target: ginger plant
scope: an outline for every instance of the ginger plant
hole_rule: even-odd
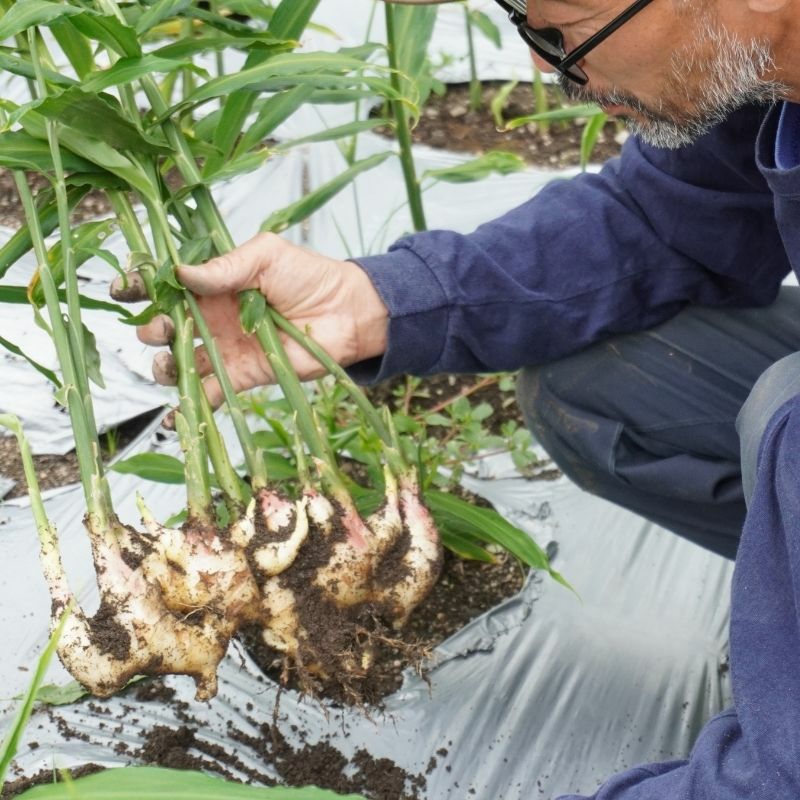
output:
[[[272,486],[217,348],[194,298],[175,281],[172,268],[200,241],[211,254],[228,252],[234,244],[214,200],[178,110],[171,109],[151,73],[153,61],[134,47],[136,31],[116,0],[99,0],[91,15],[84,6],[31,3],[34,14],[24,16],[26,71],[33,78],[33,102],[14,111],[27,143],[37,146],[38,167],[53,185],[60,238],[60,275],[55,274],[36,203],[21,169],[31,164],[21,160],[14,171],[38,268],[29,295],[42,294],[48,318],[34,311],[53,339],[64,384],[58,396],[70,413],[87,510],[85,525],[90,539],[101,605],[92,616],[77,607],[61,562],[55,528],[46,517],[32,468],[27,473],[39,537],[42,567],[51,596],[53,624],[67,605],[76,605],[59,643],[58,656],[77,680],[96,695],[110,695],[135,675],[175,673],[193,676],[201,700],[216,693],[216,670],[232,636],[245,625],[260,626],[265,642],[285,655],[287,669],[296,668],[307,687],[320,677],[351,681],[369,668],[373,640],[401,624],[437,578],[442,553],[434,524],[421,502],[414,472],[404,463],[395,435],[340,368],[309,337],[269,311],[260,295],[242,296],[242,324],[260,343],[282,390],[294,408],[299,436],[294,448],[300,486],[292,498]],[[172,349],[177,367],[178,403],[173,420],[183,453],[187,495],[187,519],[180,528],[167,528],[156,521],[140,498],[141,530],[122,523],[116,515],[102,462],[89,383],[87,348],[70,218],[69,185],[80,179],[104,188],[131,251],[131,263],[153,300],[152,311],[168,311],[176,331]],[[382,508],[365,520],[360,517],[281,341],[280,325],[344,382],[385,445],[387,494]],[[75,56],[75,35],[85,35],[107,53],[111,66],[84,70],[82,86],[61,80],[36,25],[51,23],[58,9],[70,31]],[[194,348],[196,334],[203,340],[225,398],[244,454],[249,485],[236,474],[198,376]],[[342,85],[342,78],[375,87],[375,78],[349,77],[359,60],[346,54],[320,75],[329,57],[318,59],[309,73],[325,87]],[[113,130],[114,147],[96,138],[75,115],[62,119],[66,106],[95,109]],[[209,461],[220,487],[230,523],[222,526],[213,506]],[[171,192],[161,176],[171,165],[179,171],[187,188]],[[133,82],[138,82],[151,107],[147,125],[138,110]],[[28,466],[31,459],[18,422],[3,418],[18,436]],[[142,203],[148,231],[141,225],[130,196]],[[298,73],[284,67],[276,87]],[[84,170],[82,179],[65,169],[65,161]],[[117,86],[118,100],[96,87]],[[223,79],[207,96],[224,94]],[[67,315],[61,307],[60,284],[63,280]]]

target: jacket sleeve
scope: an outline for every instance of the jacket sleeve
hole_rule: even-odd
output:
[[[389,342],[385,355],[350,368],[360,381],[379,381],[398,373],[476,372],[511,370],[564,356],[612,335],[649,329],[691,304],[711,306],[753,306],[771,303],[789,266],[774,218],[773,198],[755,163],[754,147],[764,108],[747,107],[689,147],[674,151],[651,148],[631,137],[620,156],[598,173],[552,183],[523,205],[465,235],[440,230],[416,234],[396,242],[387,254],[356,259],[372,280],[390,311]]]

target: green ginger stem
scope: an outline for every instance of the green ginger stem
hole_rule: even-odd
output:
[[[427,227],[420,184],[416,172],[413,156],[411,136],[406,110],[400,100],[392,100],[391,104],[400,150],[400,157],[408,198],[409,206],[415,231],[425,231]],[[401,96],[402,89],[397,56],[397,39],[395,21],[395,9],[391,2],[385,2],[385,13],[388,57],[390,69],[390,82],[397,96]]]
[[[58,124],[47,119],[46,130],[55,176],[54,187],[57,204],[68,314],[68,324],[63,319],[57,289],[51,270],[44,240],[32,196],[23,173],[14,174],[28,220],[51,324],[51,331],[66,384],[64,392],[75,435],[82,482],[89,511],[100,517],[100,522],[107,522],[113,512],[111,498],[102,463],[99,439],[90,390],[76,266],[73,251],[65,177],[58,138]],[[42,62],[36,29],[30,28],[28,32],[28,45],[36,77],[36,87],[40,97],[47,97],[47,85],[43,75]]]
[[[14,177],[28,223],[43,289],[51,327],[51,333],[62,372],[64,385],[62,389],[64,401],[68,410],[75,437],[76,449],[80,475],[88,510],[97,517],[98,523],[106,528],[113,513],[110,492],[105,479],[98,451],[87,432],[93,429],[87,416],[86,407],[87,399],[77,389],[75,358],[66,324],[62,313],[56,285],[51,272],[44,239],[39,222],[33,197],[24,173],[15,170]],[[69,248],[69,239],[65,244]]]

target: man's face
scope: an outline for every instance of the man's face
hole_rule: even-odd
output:
[[[587,55],[581,65],[590,79],[583,87],[561,78],[561,85],[570,100],[598,103],[610,113],[624,118],[633,132],[657,147],[678,147],[689,143],[741,106],[753,102],[771,102],[786,94],[786,88],[768,77],[774,66],[772,51],[764,36],[733,34],[739,21],[734,17],[724,22],[717,14],[713,0],[655,0]],[[528,20],[533,28],[554,27],[562,31],[567,53],[579,45],[624,9],[630,0],[529,0]]]

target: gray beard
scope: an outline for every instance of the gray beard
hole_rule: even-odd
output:
[[[630,131],[645,142],[656,147],[674,149],[690,144],[742,106],[755,103],[770,104],[787,95],[786,85],[762,77],[774,64],[769,44],[755,40],[743,43],[707,20],[699,25],[697,44],[674,53],[671,60],[671,73],[666,85],[666,92],[684,96],[689,100],[693,110],[686,112],[664,100],[655,108],[646,106],[634,96],[622,90],[595,93],[560,77],[561,86],[567,97],[573,100],[608,105],[623,105],[637,112],[637,118],[623,118]],[[710,59],[700,56],[712,44],[715,55]],[[690,82],[690,78],[700,75],[700,81]]]

